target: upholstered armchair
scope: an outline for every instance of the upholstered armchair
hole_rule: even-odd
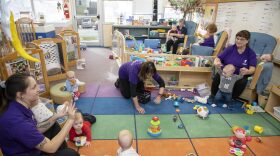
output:
[[[253,76],[251,81],[240,96],[240,98],[244,99],[250,102],[250,103],[256,100],[257,96],[257,94],[260,94],[267,86],[270,80],[272,73],[273,62],[266,62],[264,63],[259,63]],[[272,54],[277,44],[277,42],[276,38],[270,35],[263,33],[255,32],[251,32],[251,37],[249,43],[250,48],[251,48],[256,52],[257,56],[261,56],[263,54]]]
[[[220,32],[215,35],[217,39],[216,46],[214,48],[212,47],[196,45],[191,45],[190,52],[193,55],[210,56],[216,56],[222,51],[225,46],[228,39],[228,35],[226,31],[221,31],[223,32]]]

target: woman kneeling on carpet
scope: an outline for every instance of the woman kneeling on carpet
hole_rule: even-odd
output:
[[[0,147],[4,155],[11,155],[9,156],[20,155],[40,156],[44,155],[63,156],[65,155],[70,156],[78,156],[79,154],[75,151],[69,148],[65,147],[62,148],[63,144],[68,133],[74,122],[74,117],[76,109],[74,105],[68,103],[68,108],[66,112],[68,116],[68,119],[59,133],[50,138],[44,136],[37,128],[37,122],[34,118],[31,110],[31,107],[37,104],[39,99],[39,89],[35,79],[28,74],[15,74],[10,76],[5,83],[1,83],[0,92],[0,100],[1,98],[0,107]]]
[[[148,62],[135,61],[131,62],[128,62],[122,65],[119,70],[119,79],[115,82],[115,86],[120,89],[120,91],[123,96],[123,97],[128,98],[132,97],[132,100],[135,107],[139,113],[143,114],[146,112],[145,111],[139,104],[137,93],[140,93],[144,91],[144,81],[148,79],[152,78],[158,82],[159,86],[159,91],[158,95],[155,99],[154,102],[158,105],[161,101],[161,97],[164,91],[165,85],[164,81],[157,72],[156,68],[153,62]]]

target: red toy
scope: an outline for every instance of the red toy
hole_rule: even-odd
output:
[[[251,139],[251,136],[246,136],[246,132],[243,128],[237,127],[239,128],[234,128],[233,131],[233,133],[236,135],[231,137],[230,138],[229,142],[230,146],[237,148],[238,148],[244,152],[245,154],[246,149],[247,145],[246,147],[246,142],[249,141],[251,141],[252,137]]]

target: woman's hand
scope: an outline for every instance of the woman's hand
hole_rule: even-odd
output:
[[[67,115],[67,109],[69,105],[69,102],[67,101],[62,104],[64,105],[63,109],[54,115],[56,117],[54,118],[58,118],[57,119],[66,115]]]
[[[160,95],[158,96],[154,99],[154,103],[159,104],[161,103],[161,96]]]
[[[240,68],[240,71],[241,75],[248,75],[249,73],[249,69],[242,67],[244,68]]]
[[[75,105],[72,101],[72,103],[69,103],[67,111],[68,117],[70,119],[74,119],[75,117],[76,107],[75,109]]]
[[[145,110],[140,106],[136,106],[137,111],[141,114],[144,114],[145,112]]]
[[[214,66],[218,68],[221,68],[222,66],[221,60],[219,58],[215,58],[214,62]]]

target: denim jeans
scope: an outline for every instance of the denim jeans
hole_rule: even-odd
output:
[[[232,104],[232,93],[229,93],[223,92],[219,90],[216,95],[214,99],[215,104],[224,103],[228,105],[230,107]]]

